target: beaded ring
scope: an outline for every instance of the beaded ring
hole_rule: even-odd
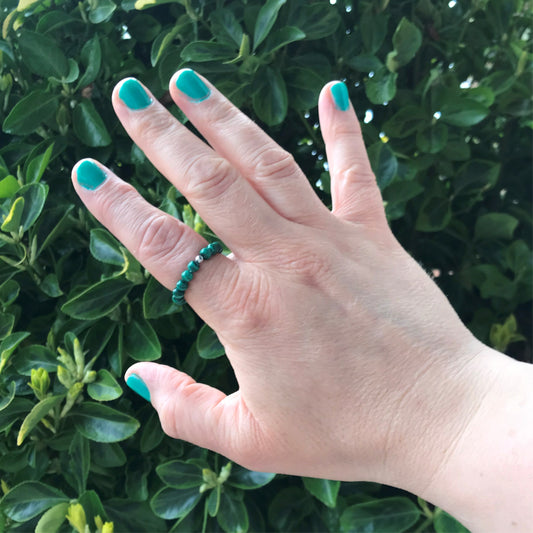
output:
[[[213,255],[221,253],[223,249],[221,244],[218,242],[213,242],[206,247],[200,250],[199,254],[195,257],[193,261],[189,262],[187,269],[182,272],[180,279],[177,283],[176,287],[173,291],[172,296],[172,301],[177,305],[181,306],[185,304],[185,300],[184,296],[185,292],[193,278],[194,273],[198,271],[202,262],[212,257]]]

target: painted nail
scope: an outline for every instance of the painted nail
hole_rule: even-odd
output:
[[[176,81],[177,88],[189,97],[189,99],[195,102],[200,102],[208,98],[210,94],[210,90],[197,74],[193,70],[187,69],[180,73]]]
[[[143,381],[139,376],[135,374],[131,374],[127,379],[126,383],[131,389],[146,400],[150,402],[151,401],[150,396],[150,392],[146,385]]]
[[[347,88],[345,84],[341,82],[336,82],[331,88],[331,93],[333,97],[334,102],[337,108],[342,111],[346,111],[349,106],[349,99],[348,92]]]
[[[90,190],[95,190],[105,181],[107,177],[104,171],[95,163],[89,160],[85,160],[80,163],[76,170],[77,182],[84,188]]]
[[[119,96],[129,109],[138,110],[144,109],[150,105],[153,100],[146,92],[142,85],[135,79],[129,79],[124,81],[119,90]]]

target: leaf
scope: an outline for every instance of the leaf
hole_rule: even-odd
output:
[[[17,446],[21,445],[27,436],[48,413],[64,399],[64,395],[53,395],[55,396],[50,396],[42,400],[36,404],[25,418],[20,428],[17,438]]]
[[[396,83],[398,74],[394,72],[389,72],[384,68],[381,70],[376,72],[373,77],[369,77],[365,79],[365,91],[368,98],[372,103],[381,105],[389,102],[396,96]]]
[[[0,229],[5,232],[14,232],[18,233],[18,231],[21,225],[21,221],[24,209],[24,198],[19,197],[16,198],[11,207],[9,212],[1,225]]]
[[[253,104],[254,110],[258,117],[269,126],[273,126],[281,123],[285,119],[288,108],[288,100],[286,86],[284,81],[279,71],[270,67],[266,67],[262,72],[262,76],[258,77],[260,85],[258,89],[253,96]]]
[[[14,521],[19,522],[25,522],[37,516],[46,510],[60,503],[67,502],[70,500],[61,491],[37,481],[25,481],[13,487],[0,501],[0,506],[5,514]]]
[[[164,488],[158,491],[150,501],[150,506],[153,512],[159,517],[164,519],[171,520],[184,517],[191,512],[201,499],[202,495],[199,491],[199,487],[186,488],[188,489]]]
[[[96,34],[86,42],[81,51],[81,61],[86,67],[86,69],[79,81],[76,90],[87,86],[94,81],[97,77],[101,67],[101,62],[102,56],[100,43],[98,34]]]
[[[13,175],[8,175],[0,181],[0,199],[12,197],[19,189],[20,185],[17,179]]]
[[[469,533],[469,530],[466,528],[450,515],[441,509],[436,509],[435,512],[433,526],[435,529],[435,533]]]
[[[35,533],[57,533],[64,522],[65,522],[69,504],[68,502],[63,502],[55,505],[43,514],[39,520],[35,528]]]
[[[443,150],[447,143],[448,139],[448,127],[444,124],[438,123],[426,129],[418,132],[416,138],[416,143],[417,147],[421,152],[433,154],[437,153]]]
[[[314,40],[323,38],[333,34],[336,32],[341,22],[341,18],[335,6],[329,5],[322,2],[317,2],[310,4],[301,4],[293,15],[295,18],[290,20],[289,24],[298,28],[304,33],[306,40]]]
[[[375,14],[370,10],[366,10],[360,19],[359,28],[366,53],[373,55],[379,50],[386,36],[388,21],[388,15],[384,14]]]
[[[490,189],[497,183],[501,168],[501,164],[490,160],[472,159],[460,167],[453,179],[454,190],[456,195],[469,195],[482,193]]]
[[[74,318],[82,320],[92,320],[103,317],[115,309],[123,300],[128,294],[133,287],[131,283],[123,278],[111,278],[99,282],[85,290],[81,293],[67,301],[61,308],[62,312]]]
[[[111,17],[117,6],[112,0],[95,0],[90,4],[91,8],[89,15],[89,19],[93,24],[97,24],[108,21]]]
[[[72,411],[72,415],[76,429],[85,437],[90,440],[103,443],[112,443],[121,441],[130,437],[138,430],[140,423],[134,418],[121,412],[106,406],[97,403],[89,402],[85,402]]]
[[[160,34],[162,27],[160,22],[152,16],[147,14],[138,14],[129,21],[128,26],[128,30],[134,39],[140,42],[146,43],[150,43]]]
[[[221,61],[222,60],[231,59],[235,54],[235,47],[225,44],[209,41],[196,41],[188,44],[181,52],[181,57],[184,61],[191,62]]]
[[[506,213],[489,213],[479,216],[475,223],[474,238],[476,240],[495,240],[499,239],[508,240],[512,239],[515,230],[519,223],[518,219]]]
[[[39,182],[44,173],[49,162],[54,148],[53,142],[42,154],[32,159],[29,164],[26,174],[26,183],[30,183]]]
[[[276,20],[280,9],[286,2],[286,0],[269,0],[260,8],[255,24],[253,42],[253,50],[254,52],[268,35]]]
[[[153,361],[161,357],[161,346],[157,335],[149,322],[141,317],[139,317],[126,324],[124,332],[124,349],[129,356],[137,361]]]
[[[120,524],[120,528],[115,526],[115,531],[141,533],[165,533],[169,531],[168,526],[164,521],[154,515],[147,502],[132,502],[134,501],[115,498],[107,500],[105,508],[110,520],[116,524]]]
[[[221,494],[220,506],[217,515],[217,521],[221,528],[227,533],[244,533],[248,531],[249,523],[248,513],[245,505],[242,500],[232,497],[227,491],[223,491]]]
[[[21,348],[13,359],[13,364],[19,374],[25,376],[30,376],[32,369],[42,368],[49,372],[55,372],[57,369],[58,361],[54,353],[48,348],[42,345],[31,345]]]
[[[100,115],[90,100],[85,99],[74,108],[73,115],[73,126],[76,136],[86,145],[92,147],[97,147],[108,146],[111,142],[111,138],[107,129]]]
[[[90,444],[91,446],[93,461],[99,465],[108,468],[122,467],[127,463],[127,457],[118,443],[100,443],[92,441]]]
[[[420,511],[412,501],[404,497],[391,497],[354,505],[345,509],[340,518],[341,533],[352,533],[370,531],[393,531],[396,533],[401,533],[405,531],[417,522],[420,516]]]
[[[9,114],[4,121],[2,128],[5,133],[17,135],[26,135],[32,133],[44,122],[53,116],[58,106],[58,96],[41,90],[37,90],[32,92],[20,100],[11,110]]]
[[[140,441],[140,451],[144,454],[150,452],[160,444],[165,436],[161,428],[159,418],[156,412],[154,411],[143,425],[142,435]]]
[[[404,65],[411,61],[422,44],[422,34],[418,27],[403,16],[393,35],[393,41],[394,51],[389,54],[387,58],[387,67],[392,71],[396,71],[399,67]]]
[[[439,231],[445,228],[450,223],[452,216],[450,200],[448,197],[438,196],[428,196],[424,201],[419,212],[415,227],[419,231],[430,232]]]
[[[427,125],[428,119],[427,113],[419,106],[413,105],[408,105],[403,107],[388,120],[383,124],[383,129],[387,136],[394,138],[405,138],[422,129]]]
[[[90,455],[89,442],[79,433],[75,433],[74,437],[69,447],[69,472],[72,476],[76,484],[76,489],[79,495],[85,491],[90,467]]]
[[[15,316],[9,313],[0,313],[0,339],[4,338],[11,333],[15,320]]]
[[[332,481],[323,479],[301,477],[306,490],[318,499],[325,505],[331,508],[335,508],[337,497],[340,487],[340,481]]]
[[[220,8],[215,10],[210,14],[209,19],[210,20],[213,34],[217,36],[217,41],[225,41],[238,47],[240,47],[243,35],[243,31],[232,10],[227,8]]]
[[[91,398],[97,401],[109,401],[117,399],[122,395],[123,391],[122,389],[110,372],[104,369],[99,369],[96,380],[87,386],[87,392]]]
[[[196,347],[199,355],[204,359],[214,359],[225,355],[225,349],[218,339],[215,332],[206,324],[204,324],[198,334],[196,341]]]
[[[445,123],[460,127],[468,127],[480,123],[489,113],[489,108],[473,99],[465,97],[459,93],[450,92],[446,92],[433,105],[439,108],[434,110],[441,113],[441,120]]]
[[[271,482],[276,477],[276,473],[266,473],[249,470],[233,462],[230,476],[227,481],[228,484],[234,487],[245,490],[253,490],[264,486]]]
[[[0,285],[0,302],[2,306],[6,307],[13,303],[17,298],[19,294],[20,290],[20,286],[15,280],[9,279]]]
[[[32,183],[23,187],[17,192],[17,196],[24,199],[24,209],[20,222],[25,232],[36,222],[42,211],[49,191],[48,185],[41,183]]]
[[[119,242],[106,230],[102,228],[96,228],[91,230],[90,235],[90,251],[94,258],[102,262],[122,267],[124,266],[125,258],[121,250]]]
[[[59,282],[56,274],[50,273],[44,278],[39,286],[43,293],[52,298],[56,298],[64,294],[59,286]]]
[[[20,33],[18,43],[23,61],[33,73],[42,76],[46,78],[53,77],[60,80],[68,75],[69,71],[69,63],[61,48],[57,45],[55,40],[48,36],[24,29]]]
[[[312,513],[315,509],[311,498],[307,492],[297,487],[288,487],[279,491],[272,500],[268,509],[268,521],[279,531],[291,531],[295,529],[297,525],[301,523],[302,519]]]
[[[179,488],[183,489],[197,487],[201,486],[203,483],[202,471],[198,466],[179,460],[174,460],[157,466],[156,469],[157,474],[163,482],[173,488]]]
[[[514,297],[516,287],[511,280],[501,273],[499,269],[495,265],[487,264],[480,264],[472,267],[464,271],[464,276],[470,279],[473,284],[479,289],[482,298],[486,299],[495,297],[510,300]]]
[[[369,147],[368,152],[369,159],[379,187],[383,191],[394,179],[398,171],[398,162],[396,157],[388,145],[388,144],[379,141]]]
[[[8,391],[0,400],[0,411],[4,410],[5,409],[10,405],[13,400],[15,396],[16,390],[16,385],[15,381],[11,381],[8,386]]]
[[[143,314],[146,319],[155,319],[175,312],[176,308],[171,299],[169,290],[160,284],[154,277],[150,277],[143,295]]]
[[[272,53],[282,47],[293,42],[304,39],[306,37],[305,33],[298,28],[292,26],[288,26],[271,33],[264,45],[263,54],[267,54]]]

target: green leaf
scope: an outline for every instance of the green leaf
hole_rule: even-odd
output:
[[[17,438],[17,445],[19,446],[22,444],[26,437],[48,413],[64,399],[64,395],[54,395],[46,398],[37,403],[25,418],[20,428]]]
[[[235,56],[235,47],[228,45],[210,41],[196,41],[188,44],[181,52],[181,57],[184,61],[191,62],[197,62],[218,61],[230,59]]]
[[[310,4],[300,4],[293,14],[294,19],[289,20],[289,24],[299,28],[305,35],[306,40],[312,40],[321,39],[335,33],[341,22],[341,18],[336,7],[322,2],[317,2]]]
[[[253,104],[254,110],[258,117],[269,126],[273,126],[281,123],[285,119],[288,108],[288,100],[286,86],[284,81],[279,71],[268,66],[262,71],[262,75],[259,79],[260,86],[253,96]]]
[[[427,113],[419,106],[413,105],[408,105],[403,107],[388,120],[383,125],[383,129],[387,136],[394,138],[405,138],[422,129],[427,125],[428,121]]]
[[[15,316],[9,313],[0,313],[0,339],[4,338],[11,333],[15,320]]]
[[[396,157],[388,144],[379,141],[369,147],[368,152],[369,159],[379,187],[383,191],[394,179],[398,170],[398,162]]]
[[[0,410],[0,431],[3,431],[11,427],[11,425],[21,417],[29,412],[33,406],[33,403],[29,400],[25,398],[15,397],[10,403],[8,409]]]
[[[163,482],[173,488],[179,488],[183,489],[197,487],[201,486],[203,483],[202,470],[196,465],[178,460],[174,460],[157,466],[156,469],[157,474]]]
[[[9,212],[0,227],[1,230],[5,232],[18,232],[21,225],[21,221],[24,209],[24,198],[19,197],[16,198],[11,207]]]
[[[94,258],[102,262],[123,267],[125,260],[124,254],[122,252],[120,243],[106,230],[102,228],[96,228],[91,230],[90,235],[90,251]]]
[[[20,331],[12,333],[3,339],[0,343],[0,371],[12,354],[17,347],[23,340],[29,336],[29,332]]]
[[[98,34],[96,34],[86,42],[81,51],[81,60],[86,69],[79,81],[77,86],[77,90],[87,86],[93,82],[97,77],[101,68],[102,56],[100,43]]]
[[[489,113],[489,108],[473,99],[463,97],[459,94],[447,93],[443,99],[438,102],[436,111],[441,113],[441,120],[448,124],[461,127],[468,127],[480,123]]]
[[[144,454],[150,452],[160,444],[165,436],[164,432],[162,431],[158,415],[155,411],[154,411],[143,425],[142,435],[140,441],[140,451]]]
[[[41,90],[37,90],[32,92],[20,100],[11,110],[9,114],[4,121],[2,128],[5,133],[17,135],[26,135],[32,133],[44,122],[53,116],[58,106],[58,96]]]
[[[472,267],[464,271],[463,275],[470,280],[479,290],[482,297],[486,299],[495,297],[510,300],[514,297],[516,287],[511,280],[501,273],[499,269],[495,265],[487,264],[480,264]]]
[[[80,20],[73,17],[63,10],[52,10],[39,17],[36,28],[37,32],[41,34],[50,33],[59,29],[61,29],[70,24],[74,23],[79,24]]]
[[[379,50],[386,36],[388,21],[388,15],[384,14],[374,14],[371,10],[367,10],[360,19],[359,28],[366,53],[373,55]]]
[[[419,212],[415,227],[417,231],[432,232],[439,231],[445,228],[450,222],[452,218],[451,205],[449,197],[437,196],[428,196],[424,201]]]
[[[227,484],[240,489],[247,490],[253,490],[264,486],[271,482],[276,477],[276,473],[266,473],[249,470],[233,462],[229,479],[227,480]]]
[[[55,505],[43,514],[39,520],[35,528],[35,533],[57,533],[66,519],[69,503],[67,502],[63,502]]]
[[[66,314],[74,318],[82,320],[92,320],[103,317],[115,309],[124,299],[133,287],[131,283],[123,278],[113,278],[104,280],[95,284],[69,300],[62,306],[61,310]]]
[[[173,303],[170,296],[171,295],[170,291],[160,284],[154,277],[150,277],[143,296],[143,314],[146,319],[155,319],[176,312],[176,307]]]
[[[331,508],[335,508],[337,497],[340,487],[340,481],[332,481],[323,479],[309,478],[303,477],[302,479],[305,489],[318,499],[325,505]]]
[[[474,235],[475,240],[495,240],[499,239],[508,240],[512,239],[515,230],[519,223],[518,219],[506,213],[488,213],[480,216],[476,221]]]
[[[469,195],[482,193],[490,189],[497,183],[501,168],[501,164],[490,160],[472,159],[460,167],[453,179],[454,190],[456,195]]]
[[[15,280],[9,279],[0,285],[0,302],[2,306],[6,307],[13,303],[17,298],[19,294],[20,290],[20,286]]]
[[[92,452],[91,454],[95,463],[106,468],[112,468],[121,467],[125,465],[127,461],[127,457],[119,444],[115,443],[101,443],[93,441],[90,443]]]
[[[433,154],[437,153],[443,150],[447,143],[448,139],[448,127],[444,124],[438,123],[428,128],[417,133],[416,140],[417,147],[421,152]]]
[[[76,429],[85,437],[90,440],[103,443],[112,443],[124,440],[130,437],[138,430],[140,423],[134,418],[121,412],[106,406],[97,403],[85,402],[71,412],[73,417]]]
[[[225,348],[220,342],[215,332],[206,324],[204,324],[198,334],[196,341],[196,347],[199,355],[204,359],[214,359],[225,355]]]
[[[199,491],[198,487],[186,488],[188,489],[163,488],[154,495],[150,502],[150,507],[155,514],[161,518],[171,520],[184,517],[191,512],[201,499],[202,495]]]
[[[150,43],[160,34],[162,26],[158,20],[152,16],[147,14],[138,14],[131,19],[128,24],[128,30],[134,39],[140,42],[146,43]]]
[[[49,190],[49,186],[42,183],[32,183],[19,189],[17,196],[24,199],[24,208],[21,220],[21,225],[26,232],[38,219],[43,209]]]
[[[86,145],[92,147],[97,147],[108,146],[111,142],[111,138],[107,129],[100,115],[91,100],[85,99],[74,108],[73,117],[73,126],[76,136]]]
[[[57,45],[55,40],[48,36],[24,29],[22,30],[18,39],[18,43],[21,53],[23,61],[33,73],[42,76],[46,78],[51,77],[61,79],[67,76],[69,72],[69,63],[61,48]]]
[[[148,321],[141,317],[139,317],[126,324],[124,332],[124,349],[129,356],[137,361],[153,361],[161,357],[161,346],[156,333]]]
[[[75,482],[78,494],[81,494],[85,491],[90,467],[90,455],[89,442],[79,433],[76,432],[69,447],[69,472],[72,476]]]
[[[271,53],[286,45],[299,40],[305,39],[306,35],[298,27],[287,26],[271,33],[265,43],[263,50],[263,54]]]
[[[315,509],[311,498],[307,492],[297,487],[289,487],[280,490],[273,499],[270,504],[268,511],[268,521],[279,531],[291,531],[295,529],[305,517],[312,513]]]
[[[356,533],[368,531],[393,531],[396,533],[401,533],[407,530],[417,522],[420,516],[420,511],[412,501],[404,497],[392,497],[354,505],[346,509],[342,514],[340,519],[341,533]]]
[[[97,24],[108,21],[111,17],[117,6],[112,0],[95,0],[90,3],[91,9],[89,15],[89,19],[93,24]]]
[[[42,154],[32,159],[29,164],[26,174],[26,183],[30,183],[39,182],[45,171],[49,162],[54,148],[53,142]]]
[[[0,501],[0,506],[5,514],[14,521],[19,522],[25,522],[37,516],[43,512],[57,504],[70,501],[61,491],[37,481],[25,481],[13,487]]]
[[[253,50],[254,52],[268,35],[276,20],[280,9],[286,2],[286,0],[269,0],[260,8],[255,24],[253,42]]]
[[[12,197],[19,189],[20,185],[17,179],[13,175],[8,175],[0,181],[0,199]]]
[[[91,398],[97,401],[110,401],[119,398],[123,393],[122,389],[110,372],[104,369],[99,369],[96,380],[87,386],[87,392]]]
[[[375,55],[371,54],[359,54],[361,55],[347,57],[345,61],[347,65],[356,70],[362,72],[366,72],[377,71],[383,68],[383,63]]]
[[[0,400],[0,411],[1,411],[7,408],[11,403],[15,397],[16,389],[16,385],[15,381],[11,381],[8,386],[8,391]]]
[[[44,278],[39,286],[43,293],[52,298],[56,298],[64,294],[59,285],[59,281],[56,274],[50,273]]]
[[[389,72],[384,68],[381,70],[376,72],[373,77],[365,78],[365,91],[368,98],[372,103],[381,105],[389,102],[396,96],[396,85],[398,74],[394,72]]]
[[[395,72],[399,67],[404,65],[411,61],[422,44],[422,34],[418,27],[407,19],[403,17],[397,27],[393,36],[393,41],[394,51],[389,54],[387,58],[387,66],[390,70]]]
[[[149,507],[147,502],[136,502],[129,500],[115,498],[106,500],[106,511],[109,516],[109,520],[114,522],[114,524],[120,524],[120,529],[115,526],[115,531],[142,533],[164,533],[168,531],[168,525],[162,520],[154,515]]]
[[[243,35],[243,31],[232,10],[227,8],[219,8],[212,12],[209,17],[212,27],[213,34],[216,35],[218,41],[225,41],[238,47],[240,47]]]
[[[435,515],[433,525],[435,529],[435,533],[469,533],[469,530],[466,528],[450,515],[441,509],[435,509]]]
[[[289,67],[282,72],[286,83],[291,107],[297,110],[304,111],[314,108],[317,104],[319,95],[321,90],[324,85],[325,81],[324,77],[317,71],[309,68],[295,67]]]
[[[54,353],[48,348],[42,345],[31,345],[21,348],[13,358],[13,364],[19,374],[25,376],[30,376],[32,369],[42,368],[49,372],[55,372],[57,369],[58,361]]]
[[[249,523],[248,513],[245,505],[242,499],[238,499],[233,497],[224,490],[221,494],[221,499],[219,509],[217,515],[217,521],[221,528],[227,533],[244,533],[248,531]]]

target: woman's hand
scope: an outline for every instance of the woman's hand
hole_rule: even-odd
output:
[[[169,86],[172,98],[208,142],[200,140],[169,113],[134,79],[122,81],[113,92],[113,107],[130,136],[166,178],[183,193],[194,208],[233,253],[204,262],[185,293],[186,300],[216,332],[235,371],[240,390],[228,396],[172,368],[154,363],[135,363],[126,374],[140,378],[167,434],[209,448],[251,469],[344,480],[374,480],[421,492],[434,481],[495,381],[499,366],[486,363],[501,357],[491,351],[480,365],[478,356],[485,348],[465,328],[440,290],[394,238],[386,222],[381,196],[365,151],[361,131],[343,83],[333,81],[322,90],[319,103],[320,120],[331,174],[333,207],[331,212],[320,202],[294,160],[208,82],[188,69],[176,73]],[[73,171],[74,187],[89,209],[169,291],[206,241],[183,223],[148,204],[135,189],[98,163],[81,163]]]

